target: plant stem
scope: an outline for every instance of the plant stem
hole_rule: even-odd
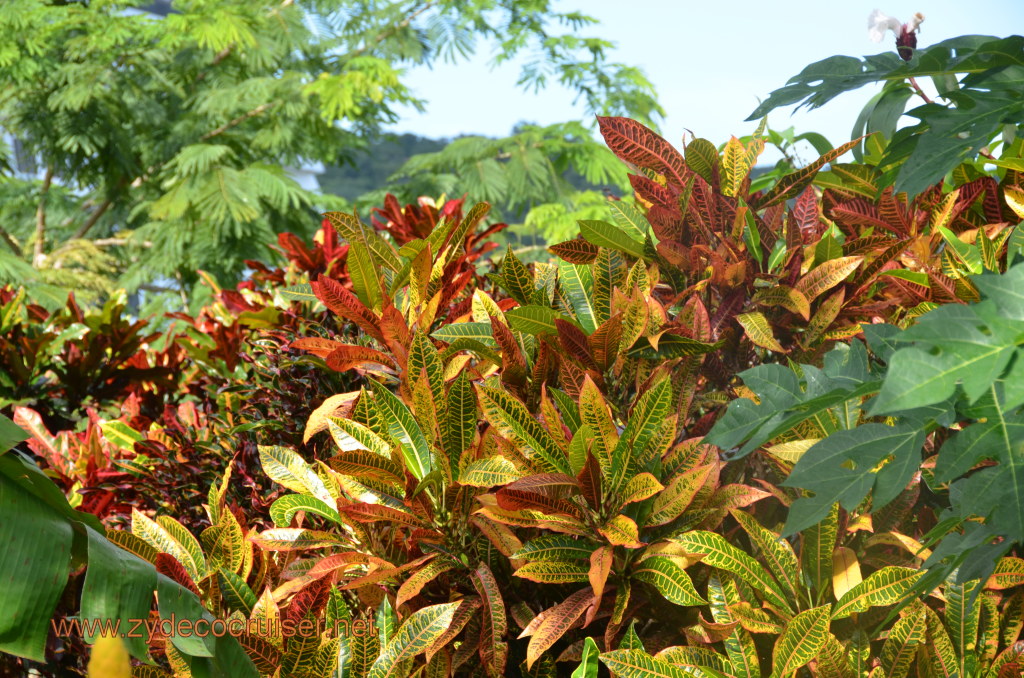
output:
[[[920,97],[927,103],[933,103],[931,99],[925,94],[923,90],[919,85],[914,77],[910,77],[909,82],[911,86]]]
[[[33,265],[38,267],[42,264],[44,257],[43,251],[45,239],[46,221],[46,201],[48,192],[51,186],[54,172],[52,166],[47,166],[40,193],[40,197],[36,215],[36,221],[35,240],[33,250]]]

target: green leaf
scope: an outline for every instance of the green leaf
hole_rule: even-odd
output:
[[[558,334],[554,319],[561,319],[571,323],[569,318],[548,307],[536,305],[526,305],[504,312],[511,328],[520,332],[533,336],[539,336],[545,334]]]
[[[29,439],[29,435],[27,432],[4,415],[0,414],[0,454],[4,453],[22,441]]]
[[[571,678],[597,678],[598,672],[598,656],[600,652],[596,643],[591,637],[585,638],[580,665],[571,673]]]
[[[577,320],[584,331],[588,335],[592,334],[598,326],[593,299],[593,283],[591,269],[586,266],[580,266],[563,261],[559,261],[558,267],[559,275],[559,282],[573,309]]]
[[[926,615],[920,604],[911,607],[907,613],[894,624],[882,648],[881,655],[881,665],[887,676],[894,678],[905,678],[908,674],[911,666],[918,652],[918,646],[926,640]]]
[[[424,434],[407,406],[385,387],[373,381],[371,385],[374,395],[374,402],[391,435],[398,443],[407,469],[419,480],[423,480],[434,468],[432,453]]]
[[[603,221],[579,220],[580,234],[589,242],[599,247],[613,249],[624,253],[638,259],[643,258],[644,253],[643,246],[643,241],[639,241],[632,237],[625,231]]]
[[[460,339],[469,339],[478,341],[489,348],[497,348],[497,343],[493,337],[490,322],[461,322],[448,324],[431,333],[431,337],[450,343]]]
[[[785,534],[791,534],[809,527],[823,519],[837,500],[848,510],[854,509],[874,486],[875,508],[880,508],[896,497],[908,484],[921,463],[920,453],[926,433],[921,427],[911,423],[899,423],[895,427],[870,422],[849,430],[839,431],[813,445],[800,459],[783,485],[807,489],[816,493],[814,498],[800,498],[793,506],[785,528]],[[888,457],[893,458],[876,473],[869,472]]]

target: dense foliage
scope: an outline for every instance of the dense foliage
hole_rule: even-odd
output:
[[[496,241],[506,229],[487,202],[423,198],[407,205],[388,194],[365,221],[357,212],[328,211],[312,241],[288,232],[276,237],[283,268],[249,260],[251,278],[228,289],[207,276],[211,301],[197,312],[148,321],[130,319],[120,297],[91,310],[70,299],[62,310],[46,311],[13,287],[0,291],[1,404],[14,420],[0,415],[0,643],[9,671],[78,672],[88,652],[90,675],[327,677],[558,676],[789,678],[1015,677],[1024,672],[1024,505],[1021,501],[1024,190],[1019,143],[1005,143],[995,168],[970,158],[951,168],[933,167],[924,186],[909,193],[891,187],[894,138],[856,139],[797,169],[786,164],[755,178],[753,168],[766,144],[793,142],[761,123],[751,135],[721,145],[693,138],[679,151],[636,119],[600,116],[603,140],[628,172],[630,199],[586,197],[577,234],[527,257]],[[103,635],[94,620],[151,620],[139,636]],[[867,150],[859,163],[838,160],[862,142]]]

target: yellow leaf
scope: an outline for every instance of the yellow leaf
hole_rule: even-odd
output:
[[[92,648],[88,665],[88,678],[131,678],[131,666],[128,652],[122,640],[116,637],[100,636],[96,641]]]
[[[833,565],[833,590],[836,600],[840,599],[850,590],[862,582],[862,577],[859,562],[855,554],[851,549],[844,547],[837,547],[832,556]]]

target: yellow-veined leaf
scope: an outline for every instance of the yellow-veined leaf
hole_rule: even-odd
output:
[[[567,561],[552,561],[530,562],[514,572],[514,575],[526,579],[540,583],[562,583],[585,582],[589,581],[588,568],[575,562]]]
[[[870,607],[891,605],[900,601],[913,587],[916,582],[924,575],[924,571],[903,567],[889,566],[874,572],[839,599],[834,608],[833,619],[847,618],[851,613],[867,611]]]
[[[599,658],[613,674],[625,678],[692,678],[693,674],[662,659],[657,659],[640,650],[616,650],[601,654]]]
[[[277,528],[266,530],[250,539],[263,549],[277,551],[290,551],[323,548],[344,545],[343,540],[336,534],[328,532],[295,528]]]
[[[698,593],[694,587],[691,579],[681,566],[668,557],[658,556],[646,559],[639,563],[633,571],[633,578],[651,584],[669,601],[682,606],[698,606],[708,603]]]
[[[371,667],[368,678],[399,678],[399,670],[404,661],[426,651],[435,640],[442,635],[451,623],[457,604],[449,603],[421,608],[409,616],[392,639],[383,650]]]
[[[736,320],[743,328],[748,338],[756,345],[777,352],[786,352],[785,348],[780,345],[773,333],[770,324],[764,314],[755,311],[737,315]]]
[[[620,514],[611,518],[602,526],[597,529],[612,545],[620,545],[629,548],[638,548],[643,545],[639,542],[639,529],[635,522],[631,518]]]
[[[759,563],[740,549],[727,542],[724,537],[716,533],[707,531],[691,531],[671,540],[679,544],[690,553],[704,554],[703,563],[730,572],[751,586],[768,602],[788,614],[792,614],[793,609],[775,582]]]
[[[790,595],[791,599],[798,599],[797,592],[800,586],[798,561],[791,545],[785,540],[763,526],[750,514],[744,511],[732,510],[731,513],[760,551],[760,557],[768,566],[769,571]]]
[[[1013,557],[1005,557],[999,559],[992,574],[986,582],[985,588],[992,590],[1003,590],[1024,584],[1024,559]]]
[[[862,262],[864,258],[863,256],[848,256],[829,260],[818,265],[796,283],[795,289],[803,294],[809,303],[821,294],[835,286],[851,274]]]
[[[773,653],[773,665],[772,678],[785,678],[814,659],[826,642],[830,620],[830,606],[826,605],[807,610],[798,614],[786,623],[782,634],[776,642]]]
[[[780,306],[801,316],[806,320],[810,318],[810,305],[803,293],[791,287],[784,285],[776,285],[776,286],[760,290],[754,294],[751,301],[763,306]]]
[[[508,484],[525,476],[524,472],[520,470],[508,458],[498,455],[493,456],[471,462],[463,469],[458,482],[463,485],[486,488]]]
[[[631,478],[622,492],[622,497],[621,504],[624,505],[645,500],[655,495],[666,488],[651,474],[647,472],[642,472]]]
[[[753,633],[767,633],[778,634],[782,632],[783,626],[773,620],[771,616],[762,609],[755,608],[748,602],[744,601],[727,606],[729,612],[739,623],[746,630]]]
[[[279,446],[266,446],[261,445],[258,449],[263,470],[273,480],[286,488],[298,493],[312,496],[329,505],[334,505],[334,500],[324,483],[305,460],[291,449]]]

